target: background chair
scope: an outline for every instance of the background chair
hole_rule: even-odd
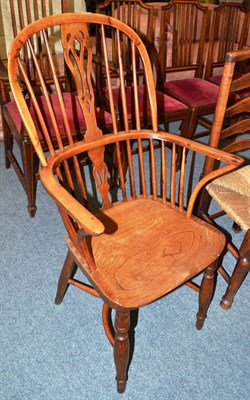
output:
[[[243,152],[242,154],[246,157],[246,165],[237,170],[215,180],[206,187],[207,191],[203,197],[203,201],[200,206],[200,214],[208,221],[213,221],[220,216],[226,213],[234,222],[235,226],[244,231],[245,235],[241,246],[239,250],[236,249],[229,237],[227,247],[237,260],[237,263],[231,277],[228,274],[222,267],[219,269],[222,274],[228,283],[228,287],[225,294],[222,299],[221,304],[222,308],[230,308],[235,295],[250,267],[250,167],[249,163],[250,159],[250,139],[249,135],[250,125],[249,112],[250,100],[249,96],[242,99],[238,96],[238,101],[233,105],[227,108],[227,99],[232,92],[239,93],[248,87],[250,76],[249,72],[236,79],[233,80],[234,72],[237,67],[237,63],[250,59],[250,50],[239,50],[241,51],[230,52],[227,54],[221,82],[219,96],[216,108],[210,139],[210,145],[217,147],[220,146],[225,150],[232,153]],[[211,196],[223,211],[212,215],[208,215],[210,199],[208,195]],[[204,167],[203,176],[211,172],[214,167],[213,160],[207,159]],[[224,118],[228,119],[232,122],[222,129]]]
[[[152,59],[154,56],[154,9],[152,5],[146,4],[139,0],[108,0],[103,3],[97,5],[96,12],[115,17],[130,26],[142,39]],[[192,110],[180,101],[162,93],[156,90],[159,123],[167,125],[171,121],[183,121],[183,129],[188,129],[192,118]],[[112,84],[117,87],[114,92],[114,99],[117,115],[121,125],[123,124],[122,118],[123,112],[119,110],[122,108],[121,97],[121,89],[119,80],[115,79],[118,66],[117,39],[115,34],[110,36],[107,42],[108,46],[108,56],[111,63],[112,73]],[[132,112],[134,100],[134,91],[131,85],[133,81],[131,68],[132,60],[126,39],[121,36],[122,46],[122,52],[124,72],[126,76],[125,86],[127,103],[127,107],[130,123],[135,125],[135,119]],[[145,107],[141,107],[142,113],[141,115],[142,123],[146,126],[151,124],[150,111],[147,104],[147,97],[143,64],[141,66],[138,58],[136,62],[137,67],[137,71],[140,95],[139,100]],[[107,83],[100,64],[97,74],[97,84],[98,88],[97,95],[97,99],[98,103],[107,110],[107,105],[109,104]],[[97,48],[99,59],[104,57],[100,39],[97,38]]]
[[[205,69],[204,75],[204,79],[219,85],[222,77],[222,72],[225,60],[225,56],[228,51],[232,51],[241,50],[247,47],[247,41],[249,36],[250,24],[250,12],[244,8],[243,8],[241,4],[224,2],[218,7],[214,8],[213,13],[211,32]],[[237,63],[237,67],[234,73],[234,80],[241,75],[247,67],[247,64]],[[200,115],[199,124],[211,130],[211,120],[210,120]],[[241,94],[243,96],[247,96],[248,94],[245,89]],[[249,87],[248,92],[250,92]]]
[[[211,129],[211,123],[202,117],[205,115],[212,114],[215,108],[217,100],[219,88],[207,79],[203,79],[204,69],[209,46],[210,64],[212,63],[211,56],[212,48],[214,48],[216,39],[220,40],[220,63],[222,58],[224,59],[227,50],[233,49],[235,44],[233,41],[237,35],[239,24],[237,19],[232,25],[232,18],[228,16],[233,13],[234,5],[222,5],[218,10],[231,10],[227,13],[225,12],[219,20],[220,24],[220,28],[218,33],[218,13],[214,12],[214,17],[211,30],[209,23],[211,19],[211,14],[209,10],[201,5],[197,1],[173,0],[170,4],[162,8],[163,15],[162,18],[161,41],[159,53],[159,73],[158,88],[168,94],[183,102],[194,110],[193,118],[191,126],[189,130],[184,130],[184,136],[197,138],[205,133],[193,136],[198,123],[205,127]],[[181,73],[184,71],[191,71],[194,75],[183,79],[182,76],[176,76],[177,73]],[[172,41],[168,40],[168,32],[170,28],[172,31]],[[233,96],[228,99],[231,102],[235,101]],[[206,71],[206,77],[208,77],[208,65]],[[234,9],[239,10],[237,4]],[[175,74],[174,79],[172,76],[173,72]],[[228,47],[224,47],[226,42]]]
[[[158,132],[157,107],[152,71],[147,51],[138,35],[129,27],[116,19],[98,14],[85,13],[51,16],[40,20],[23,30],[13,42],[9,58],[9,77],[12,91],[26,129],[41,162],[40,177],[46,189],[57,205],[66,228],[68,251],[59,281],[56,299],[57,305],[61,302],[69,284],[75,286],[103,300],[103,322],[105,331],[114,349],[117,386],[119,393],[125,390],[129,357],[130,315],[132,311],[160,298],[204,271],[199,297],[199,307],[196,326],[201,330],[213,292],[217,260],[226,244],[223,234],[209,224],[193,216],[193,206],[200,188],[212,178],[232,170],[241,163],[243,159],[171,134]],[[67,146],[61,143],[57,151],[47,129],[47,122],[40,110],[39,101],[26,73],[24,62],[20,56],[23,47],[27,41],[32,49],[33,37],[39,33],[42,42],[50,53],[47,30],[53,27],[60,30],[64,57],[75,84],[79,108],[86,125],[85,141],[73,142],[67,107],[56,74],[53,75],[59,107],[55,110],[40,67],[36,60],[35,51],[31,53],[55,133],[59,133],[58,113],[61,113],[68,140]],[[119,75],[125,131],[118,131],[108,58],[105,57],[113,132],[104,136],[97,122],[94,89],[91,82],[93,48],[90,40],[88,27],[101,27],[103,46],[107,55],[106,39],[111,30],[127,36],[133,56],[132,73],[134,96],[135,128],[130,128],[126,106],[126,97],[123,58],[119,58]],[[192,168],[187,168],[187,149],[198,156],[220,159],[224,163],[222,167],[197,183],[192,179],[194,188],[189,196],[185,182],[192,177]],[[141,129],[139,93],[136,70],[136,52],[144,65],[149,107],[151,113],[152,129]],[[113,146],[116,156],[119,174],[120,187],[112,190],[109,184],[109,173],[105,158],[107,146]],[[33,108],[41,128],[39,132],[22,93],[22,84],[16,72],[17,64],[29,93]],[[125,177],[121,162],[121,148],[125,149],[129,167]],[[73,278],[78,267],[83,272],[92,286]],[[176,172],[176,147],[182,149],[182,164],[180,172]],[[109,325],[109,311],[115,309],[114,331]],[[41,141],[41,134],[51,154],[46,158]],[[131,142],[136,142],[139,152],[132,157]],[[147,141],[150,153],[143,153],[142,144]],[[82,163],[86,153],[91,161],[88,166]],[[50,69],[54,69],[53,59],[49,57]],[[121,41],[117,40],[118,50],[121,53]]]
[[[28,207],[28,211],[31,217],[35,216],[36,208],[36,191],[37,179],[39,179],[38,170],[38,160],[28,136],[22,124],[21,118],[15,103],[12,98],[8,80],[6,80],[6,75],[3,70],[1,77],[1,93],[0,97],[2,116],[3,133],[5,150],[5,159],[6,169],[12,165],[27,195]],[[55,60],[55,71],[51,71],[48,65],[48,60],[43,49],[41,49],[40,40],[38,36],[34,39],[36,43],[35,51],[40,54],[39,62],[45,75],[45,82],[51,92],[51,99],[56,99],[53,95],[54,87],[53,74],[57,73],[59,82],[63,89],[69,115],[69,119],[72,129],[76,132],[72,140],[81,140],[84,129],[83,120],[75,117],[78,111],[74,96],[71,95],[71,89],[67,74],[63,58],[60,54],[62,50],[58,36],[56,31],[50,31],[52,56]],[[14,37],[26,24],[54,12],[54,4],[43,1],[34,1],[10,0],[9,4],[12,21],[13,31]],[[23,50],[22,56],[26,60],[25,65],[27,73],[30,77],[31,84],[36,87],[36,95],[41,94],[41,87],[39,87],[34,65],[31,60],[29,46],[28,44]],[[68,1],[61,0],[61,12],[68,12]],[[43,95],[39,99],[42,112],[49,112],[43,108],[44,104]],[[67,142],[65,131],[61,131],[61,140]],[[23,92],[27,94],[27,88],[23,84]],[[46,143],[43,142],[44,150],[46,150]],[[29,105],[29,100],[27,96],[27,102]],[[50,132],[53,137],[54,132]],[[51,126],[48,125],[49,130]]]

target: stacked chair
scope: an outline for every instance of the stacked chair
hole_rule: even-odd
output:
[[[56,303],[61,303],[69,284],[100,298],[103,302],[103,325],[108,338],[113,347],[118,391],[124,392],[127,379],[127,371],[130,360],[130,313],[166,295],[202,272],[203,276],[199,293],[199,303],[196,326],[201,329],[213,294],[217,262],[225,246],[225,236],[210,224],[193,215],[193,207],[201,188],[211,180],[233,170],[241,164],[243,159],[217,149],[168,133],[158,131],[157,102],[149,56],[142,41],[135,31],[116,19],[99,14],[84,13],[49,16],[25,28],[14,40],[9,55],[9,77],[11,89],[22,118],[23,125],[40,160],[40,178],[48,193],[55,200],[67,232],[66,239],[68,251],[59,280]],[[90,79],[96,64],[96,50],[91,45],[89,29],[100,30],[103,48],[106,55],[108,38],[113,31],[117,38],[117,53],[121,55],[122,45],[120,38],[126,36],[131,53],[132,65],[131,84],[134,94],[133,112],[135,116],[135,126],[129,125],[123,57],[118,57],[118,78],[120,82],[124,130],[120,131],[116,113],[110,65],[107,55],[104,63],[108,89],[109,106],[112,122],[112,133],[104,135],[98,122],[94,88]],[[55,69],[53,58],[48,56],[58,107],[54,107],[41,64],[41,59],[33,44],[38,34],[44,52],[51,54],[48,31],[52,29],[60,32],[64,59],[76,89],[77,104],[86,127],[83,141],[74,141],[67,106]],[[192,153],[199,157],[219,160],[224,164],[193,184],[193,189],[187,197],[186,184],[189,178],[188,158]],[[29,48],[31,57],[54,132],[58,140],[63,130],[68,140],[55,145],[49,131],[46,115],[40,111],[39,99],[27,73],[22,55],[26,44]],[[152,127],[143,129],[141,123],[141,113],[136,66],[138,57],[143,65],[148,105]],[[106,148],[113,146],[118,166],[120,187],[114,191],[109,184],[109,170],[105,160]],[[180,171],[176,171],[176,147],[182,150],[182,163]],[[125,173],[121,162],[121,148],[125,151],[129,169]],[[73,277],[78,268],[89,281],[88,285]],[[111,309],[115,312],[113,327],[109,325]],[[132,156],[131,143],[136,143],[138,152]],[[149,152],[143,153],[142,142],[148,142]],[[90,161],[88,166],[82,163],[87,154]],[[23,92],[23,84],[28,88],[27,96]],[[28,95],[32,109],[25,99]],[[43,142],[49,153],[44,153]]]

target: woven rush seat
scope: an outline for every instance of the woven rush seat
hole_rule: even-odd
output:
[[[207,189],[209,193],[212,197],[223,210],[240,226],[242,230],[247,231],[250,227],[250,164],[227,175],[218,178],[211,183],[207,185]]]

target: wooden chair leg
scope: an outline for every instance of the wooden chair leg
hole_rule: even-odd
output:
[[[36,198],[36,188],[37,184],[35,174],[36,176],[36,171],[38,166],[37,163],[37,157],[34,153],[34,151],[31,143],[32,142],[28,141],[23,143],[22,147],[23,167],[24,175],[28,205],[27,207],[30,217],[34,217],[36,212],[37,208],[35,204]]]
[[[119,393],[123,393],[125,390],[127,378],[127,370],[128,366],[130,349],[129,348],[129,335],[128,333],[130,325],[130,311],[116,311],[114,327],[115,329],[114,354],[114,358],[116,367],[116,371],[117,389]]]
[[[76,272],[77,268],[77,266],[74,261],[70,253],[68,252],[66,256],[62,270],[59,278],[57,291],[55,299],[55,304],[59,304],[61,303],[66,292],[69,284],[68,285],[68,280],[72,278]]]
[[[208,267],[206,269],[203,276],[202,282],[200,287],[199,298],[199,310],[198,308],[196,327],[198,330],[202,329],[205,319],[207,315],[207,311],[213,295],[215,284],[215,279],[216,277],[215,272],[217,269],[217,261],[213,263]]]
[[[239,258],[229,282],[227,289],[222,299],[220,304],[223,309],[229,309],[233,303],[234,297],[250,268],[250,228],[246,233],[239,251]]]
[[[6,169],[9,169],[11,165],[11,162],[8,156],[8,153],[12,153],[13,149],[13,137],[11,133],[8,125],[5,120],[3,113],[2,114],[2,123],[3,135],[4,143],[5,161],[5,165]]]

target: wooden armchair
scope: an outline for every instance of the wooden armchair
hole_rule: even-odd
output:
[[[241,99],[239,94],[249,88],[250,72],[246,73],[240,77],[233,80],[234,74],[237,64],[250,59],[250,50],[239,50],[241,51],[230,52],[227,54],[220,87],[220,90],[210,137],[210,145],[222,148],[226,151],[233,153],[241,152],[246,158],[246,165],[228,174],[213,181],[206,187],[207,191],[203,196],[203,200],[199,206],[200,214],[206,220],[212,222],[221,215],[227,214],[234,222],[234,226],[246,233],[242,243],[240,249],[236,249],[230,237],[228,237],[227,249],[233,254],[237,261],[235,268],[231,277],[228,274],[221,266],[219,270],[228,283],[228,287],[225,294],[222,299],[221,304],[222,308],[230,308],[236,293],[250,268],[250,160],[250,139],[249,135],[250,127],[250,120],[249,116],[250,104],[250,95]],[[212,197],[223,211],[212,215],[208,215],[209,204]],[[214,161],[208,158],[205,163],[204,167],[203,176],[211,172],[214,167]],[[236,93],[237,101],[234,105],[227,107],[227,101],[230,93]],[[225,118],[230,120],[230,124],[222,129]]]
[[[28,211],[31,217],[35,216],[36,208],[36,188],[39,177],[38,172],[38,159],[34,152],[33,147],[22,123],[21,117],[11,94],[8,80],[6,78],[6,72],[1,68],[0,84],[1,88],[0,101],[1,105],[6,169],[12,165],[27,195]],[[59,83],[63,89],[65,99],[69,115],[69,120],[71,127],[75,132],[72,140],[82,140],[84,128],[83,120],[74,117],[77,113],[77,105],[74,97],[71,93],[71,89],[67,74],[67,68],[65,67],[59,38],[56,31],[50,31],[49,34],[52,56],[55,61],[55,69],[53,72],[49,67],[48,56],[46,53],[46,48],[41,48],[40,40],[39,36],[34,38],[36,44],[34,48],[38,55],[40,54],[39,62],[45,75],[45,82],[51,93],[51,99],[56,101],[54,94],[54,74],[57,74]],[[53,5],[49,5],[45,0],[19,1],[10,0],[9,4],[12,20],[13,32],[14,38],[23,27],[33,21],[50,14]],[[41,94],[42,91],[38,83],[38,78],[35,71],[36,67],[31,60],[29,45],[22,49],[22,56],[25,61],[26,72],[30,78],[31,85],[36,87],[36,95]],[[61,0],[61,12],[68,12],[68,0]],[[46,113],[45,102],[42,94],[39,98],[39,105],[42,111]],[[65,131],[61,130],[60,133],[62,142],[67,142]],[[22,89],[25,95],[28,91],[23,81]],[[45,152],[47,148],[44,140],[42,144]],[[27,94],[27,104],[31,104],[29,99]],[[49,132],[53,125],[48,124]],[[100,116],[105,125],[104,116]],[[54,132],[49,133],[55,138]],[[59,105],[55,103],[55,108]],[[31,113],[33,116],[33,111],[31,108]]]
[[[103,3],[97,4],[96,12],[101,14],[110,15],[122,21],[132,28],[140,37],[143,41],[151,58],[154,58],[153,27],[153,16],[154,10],[153,6],[142,2],[142,0],[108,0]],[[124,74],[126,74],[125,86],[127,105],[130,123],[135,126],[135,119],[133,113],[134,91],[131,85],[132,81],[132,71],[131,67],[132,63],[131,53],[125,38],[121,36],[122,48],[121,56],[117,51],[117,43],[116,36],[109,35],[108,42],[108,57],[111,63],[112,75],[112,84],[117,87],[114,92],[114,100],[116,109],[117,117],[121,125],[121,128],[124,129],[122,118],[121,88],[119,80],[117,77],[118,61],[120,56],[123,57]],[[158,114],[158,122],[166,126],[171,121],[183,121],[183,125],[182,129],[189,129],[192,118],[192,110],[186,104],[159,91],[156,91]],[[145,82],[144,69],[139,60],[136,60],[139,89],[139,100],[143,105],[141,118],[144,126],[148,126],[152,123],[150,113],[147,107],[147,96]],[[104,71],[100,64],[97,73],[97,84],[98,88],[97,95],[97,102],[108,111],[109,104],[107,82]],[[99,33],[97,30],[97,50],[100,60],[104,57]]]
[[[215,177],[232,170],[242,162],[241,158],[191,141],[169,133],[158,133],[157,105],[150,59],[143,43],[135,31],[116,19],[98,14],[85,13],[51,16],[40,20],[24,29],[13,42],[9,57],[9,78],[14,98],[21,113],[24,125],[41,162],[40,175],[42,183],[57,205],[67,232],[66,238],[68,251],[59,281],[56,299],[58,305],[70,284],[103,299],[103,323],[106,334],[114,349],[117,386],[119,393],[125,390],[129,358],[130,312],[160,298],[204,271],[199,297],[199,309],[197,315],[197,328],[201,330],[213,292],[217,260],[224,248],[225,242],[223,234],[209,224],[193,216],[192,212],[195,199],[201,187]],[[60,86],[55,76],[56,95],[68,139],[68,145],[60,144],[56,150],[46,128],[47,124],[40,109],[37,97],[26,73],[24,63],[20,55],[25,42],[32,48],[33,37],[39,34],[47,47],[47,30],[56,27],[60,30],[65,60],[75,83],[79,108],[86,125],[85,140],[77,143],[73,141],[68,112]],[[122,107],[125,131],[118,131],[107,51],[106,39],[111,30],[116,33],[120,53],[121,49],[120,35],[127,35],[133,56],[132,60],[134,100],[135,128],[130,127],[128,118],[123,61],[120,56],[118,73],[121,84]],[[101,37],[106,56],[105,63],[109,94],[113,133],[104,135],[98,126],[95,105],[95,95],[91,82],[92,48],[88,30],[89,26],[101,29]],[[199,181],[191,193],[188,188],[189,175],[193,185],[192,170],[186,159],[193,153],[202,158],[207,156],[221,160],[224,164],[221,168]],[[137,54],[141,57],[145,72],[148,107],[151,113],[152,129],[141,129],[140,108],[136,69]],[[49,110],[55,133],[58,137],[61,129],[57,121],[58,108],[55,111],[33,50],[32,57],[37,68],[41,88]],[[105,159],[105,149],[110,146],[114,148],[118,169],[120,186],[112,189],[109,184],[109,171]],[[22,86],[16,71],[18,66],[22,73],[22,78],[28,90],[41,131],[39,132],[22,93]],[[180,172],[176,172],[176,147],[182,149],[182,164]],[[78,267],[91,283],[87,285],[73,277]],[[128,169],[125,176],[121,161],[121,149],[127,153]],[[114,330],[109,324],[109,313],[112,308],[115,312]],[[41,141],[42,135],[51,154],[46,158]],[[139,152],[132,156],[131,142],[136,143]],[[88,167],[81,162],[87,153],[90,160]],[[143,152],[142,145],[146,142],[151,152]],[[50,57],[50,68],[54,69],[53,59]]]

